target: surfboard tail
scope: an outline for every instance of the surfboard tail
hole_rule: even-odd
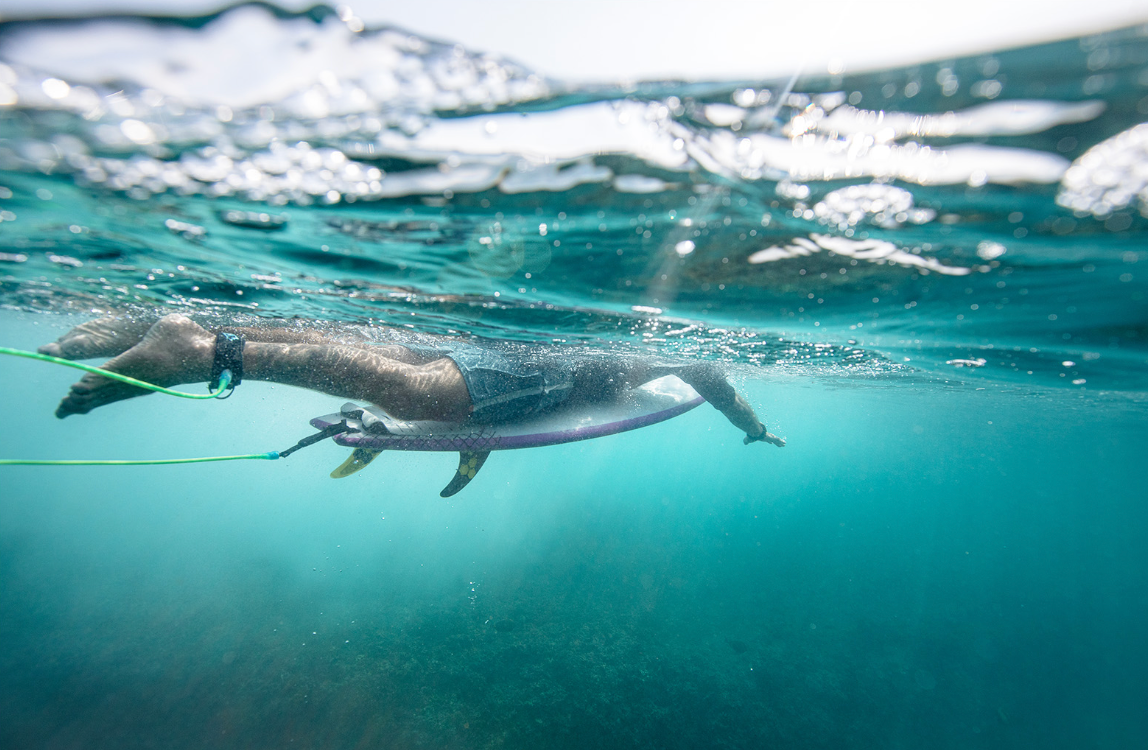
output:
[[[462,489],[474,478],[485,462],[489,455],[489,451],[480,452],[462,451],[460,455],[460,463],[455,475],[449,484],[441,491],[440,496],[444,498],[451,497]]]
[[[374,460],[377,456],[384,451],[381,450],[362,448],[356,448],[348,459],[329,475],[333,478],[344,478],[353,474],[364,468]]]

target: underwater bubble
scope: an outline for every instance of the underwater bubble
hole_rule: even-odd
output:
[[[978,243],[976,252],[977,256],[985,260],[992,260],[1005,254],[1007,250],[1005,246],[996,242],[986,240]]]
[[[232,210],[220,212],[220,219],[227,224],[248,228],[266,230],[279,230],[285,228],[288,223],[288,217],[284,215],[275,215],[263,212]]]
[[[814,206],[813,211],[821,223],[836,226],[843,229],[865,221],[887,228],[894,228],[906,223],[924,224],[933,220],[937,214],[933,209],[915,209],[913,196],[908,190],[883,183],[873,183],[866,185],[855,185],[833,191]]]

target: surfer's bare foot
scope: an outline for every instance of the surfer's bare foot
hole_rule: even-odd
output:
[[[143,337],[156,321],[154,317],[133,318],[125,317],[105,317],[83,323],[70,330],[54,342],[39,347],[38,351],[42,354],[74,360],[101,357],[113,357],[126,351],[140,342]]]
[[[139,343],[104,364],[102,368],[150,383],[166,387],[209,379],[214,353],[214,336],[185,316],[173,314],[163,317],[150,328]],[[95,374],[87,374],[78,382],[73,384],[55,412],[58,419],[74,414],[85,414],[96,408],[116,401],[148,394],[150,391]]]

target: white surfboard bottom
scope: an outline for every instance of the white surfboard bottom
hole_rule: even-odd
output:
[[[620,433],[658,423],[683,414],[705,401],[688,385],[670,374],[629,391],[620,401],[608,404],[592,404],[560,410],[531,420],[497,425],[486,425],[396,420],[375,407],[345,406],[343,412],[314,419],[312,425],[321,429],[347,418],[348,413],[360,409],[366,412],[361,420],[347,419],[352,431],[335,436],[336,443],[350,447],[378,450],[449,451],[482,451],[516,449],[559,444]],[[386,430],[372,429],[374,422],[382,425]]]

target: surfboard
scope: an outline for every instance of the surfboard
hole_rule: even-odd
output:
[[[459,471],[440,495],[447,497],[462,489],[474,476],[492,451],[540,447],[608,436],[656,424],[681,415],[700,405],[704,400],[695,390],[672,374],[649,382],[627,392],[623,398],[608,404],[592,404],[564,409],[523,421],[489,425],[397,420],[376,407],[346,403],[339,412],[311,419],[311,426],[323,431],[345,422],[346,430],[332,437],[336,443],[354,449],[352,456],[331,475],[340,479],[364,468],[383,450],[460,452]]]

